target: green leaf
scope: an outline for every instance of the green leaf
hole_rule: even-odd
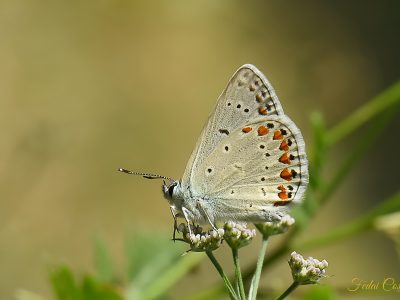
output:
[[[50,279],[54,294],[58,300],[81,300],[81,293],[74,280],[72,272],[66,267],[61,267],[54,270],[50,272]]]
[[[176,256],[183,252],[183,248],[179,248],[180,244],[174,244],[169,240],[166,239],[165,235],[159,235],[152,232],[143,233],[135,232],[128,233],[126,240],[126,248],[128,263],[128,280],[133,281],[137,284],[142,281],[145,286],[148,280],[152,280],[153,276],[158,274],[159,270],[164,268],[165,264],[169,264],[172,257]]]
[[[124,300],[116,291],[111,285],[97,282],[96,279],[89,276],[85,276],[81,284],[77,284],[74,278],[72,272],[68,268],[64,267],[60,267],[50,273],[50,277],[52,285],[57,300]]]
[[[334,300],[339,299],[337,295],[334,290],[330,287],[325,285],[315,285],[311,288],[310,288],[302,298],[302,300]]]
[[[150,232],[146,234],[136,232],[131,234],[127,239],[128,273],[129,283],[127,295],[129,299],[156,299],[167,292],[170,287],[186,274],[203,259],[204,255],[197,255],[191,254],[181,257],[185,250],[182,243],[174,243],[170,240],[166,239],[165,235],[158,235]]]
[[[152,282],[142,292],[142,299],[148,300],[155,299],[159,299],[162,295],[166,293],[170,287],[171,287],[189,272],[194,267],[199,264],[199,262],[203,260],[205,256],[203,253],[190,253],[182,257],[181,256],[176,260],[167,268],[161,273],[158,276],[154,277]],[[127,299],[135,299],[129,297]]]
[[[112,261],[107,248],[103,239],[99,235],[95,237],[94,250],[94,262],[97,274],[97,277],[99,281],[104,282],[110,282],[112,281],[114,277],[113,272]]]
[[[111,285],[104,284],[102,283],[98,283],[95,279],[90,277],[91,276],[85,276],[83,282],[81,291],[83,300],[123,300],[122,296],[117,293]]]

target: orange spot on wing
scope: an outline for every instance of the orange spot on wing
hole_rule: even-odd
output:
[[[247,133],[253,130],[252,129],[251,127],[246,127],[242,129],[242,132]]]
[[[266,108],[261,106],[258,108],[258,112],[262,115],[267,115],[268,113]]]
[[[287,193],[285,192],[280,192],[279,194],[278,192],[278,197],[282,200],[287,200],[289,198]]]
[[[279,149],[283,151],[287,151],[289,150],[289,146],[287,141],[285,140],[283,140],[280,145]],[[274,135],[275,137],[275,134]]]
[[[278,188],[280,190],[283,192],[287,191],[286,190],[286,189],[283,185],[279,185]]]
[[[257,94],[255,97],[257,102],[262,102],[262,97],[261,96]]]
[[[288,155],[289,154],[285,153],[279,158],[279,162],[286,164],[290,164],[290,160]]]
[[[267,128],[264,126],[260,126],[258,129],[258,134],[259,136],[263,136],[267,134],[268,134],[269,131],[268,128]]]
[[[280,173],[280,177],[283,179],[288,180],[286,181],[291,181],[292,179],[292,172],[290,172],[288,168],[286,168]]]
[[[283,139],[283,136],[281,131],[279,130],[277,131],[275,131],[274,134],[273,139],[276,140]]]

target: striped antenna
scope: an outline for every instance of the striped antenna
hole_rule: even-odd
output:
[[[166,179],[172,181],[174,181],[174,179],[164,176],[160,175],[147,173],[135,172],[126,169],[120,168],[119,167],[118,171],[128,174],[132,175],[136,175],[141,176],[148,179]]]

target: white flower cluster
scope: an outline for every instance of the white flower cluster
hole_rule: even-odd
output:
[[[295,219],[293,218],[289,215],[284,215],[284,216],[280,218],[280,220],[272,222],[267,222],[259,224],[256,224],[256,226],[264,236],[269,236],[283,233],[285,232],[295,223]]]
[[[216,229],[213,229],[208,232],[202,232],[202,228],[198,226],[194,227],[191,227],[192,233],[189,232],[187,225],[182,223],[178,227],[178,231],[183,233],[183,240],[191,245],[191,251],[197,252],[212,251],[216,250],[221,244],[223,240],[224,234],[224,229],[220,228]]]
[[[298,283],[303,285],[308,284],[314,284],[318,282],[322,277],[325,277],[325,270],[328,266],[328,262],[325,260],[320,261],[317,259],[310,257],[306,259],[301,255],[295,252],[291,252],[291,257],[289,261],[289,265],[292,272],[293,280]]]
[[[249,244],[256,234],[256,233],[255,229],[248,229],[245,224],[236,223],[231,221],[230,221],[226,223],[225,222],[224,229],[225,231],[224,238],[231,248],[235,248],[238,249],[245,246]]]

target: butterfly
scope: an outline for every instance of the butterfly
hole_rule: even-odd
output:
[[[280,102],[272,86],[265,76],[253,65],[247,64],[242,66],[235,72],[217,101],[215,109],[211,114],[197,142],[181,180],[175,180],[164,176],[134,172],[124,169],[118,170],[126,173],[140,175],[150,179],[159,178],[170,180],[163,183],[163,192],[176,222],[176,217],[183,217],[187,223],[192,222],[198,224],[210,223],[214,228],[216,223],[230,221],[261,223],[278,219],[287,213],[292,205],[301,202],[308,184],[308,164],[303,137],[297,126],[284,112]]]

